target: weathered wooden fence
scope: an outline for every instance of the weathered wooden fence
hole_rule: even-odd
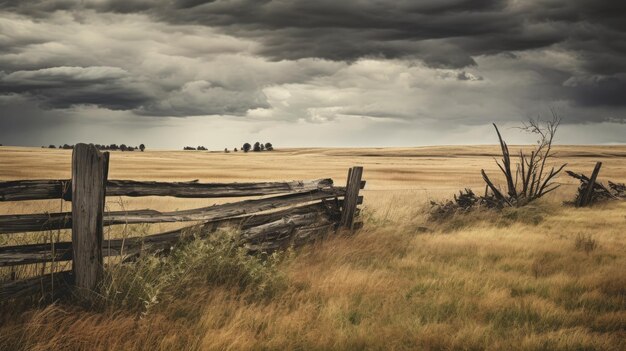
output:
[[[565,171],[568,175],[580,181],[580,185],[573,204],[578,207],[587,207],[599,201],[610,200],[621,200],[626,199],[626,185],[622,183],[616,183],[608,181],[609,188],[605,187],[598,179],[599,173],[603,162],[597,162],[591,174],[590,178],[581,173],[579,174],[572,171]]]
[[[204,237],[223,226],[235,226],[241,230],[242,245],[252,252],[271,251],[289,246],[298,246],[315,240],[341,227],[351,229],[361,225],[355,219],[363,199],[358,192],[366,186],[362,177],[363,167],[349,168],[346,187],[334,187],[332,178],[306,181],[247,183],[154,182],[151,181],[108,180],[109,153],[100,153],[93,145],[77,144],[72,153],[72,180],[25,180],[0,182],[0,201],[63,199],[72,202],[72,211],[63,213],[0,215],[0,234],[72,229],[72,242],[61,242],[0,247],[0,267],[52,262],[72,261],[72,270],[8,282],[0,285],[0,297],[4,298],[36,291],[57,281],[65,281],[82,290],[94,290],[102,276],[104,266],[103,257],[136,255],[141,252],[154,252],[167,249],[182,239],[187,230],[193,228],[199,230],[197,236]],[[168,196],[186,198],[214,198],[262,196],[276,195],[194,209],[169,212],[150,210],[138,210],[105,212],[105,196]],[[102,227],[119,224],[160,223],[165,222],[202,222],[201,227],[195,225],[154,235],[118,239],[104,240]]]

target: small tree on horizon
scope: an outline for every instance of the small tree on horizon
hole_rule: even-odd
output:
[[[144,144],[140,144],[139,148],[141,152],[144,152],[145,148],[146,148]]]
[[[248,143],[244,143],[242,147],[242,150],[247,153],[248,152],[250,151],[251,147],[252,146]]]
[[[256,152],[260,152],[261,150],[260,143],[258,142],[256,142],[253,147],[253,151]]]
[[[265,150],[269,151],[273,151],[273,145],[271,143],[267,142],[266,144],[265,142]]]

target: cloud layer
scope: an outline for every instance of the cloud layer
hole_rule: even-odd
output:
[[[147,1],[143,0],[27,1],[10,0],[0,3],[0,138],[12,140],[17,129],[32,129],[34,142],[45,142],[44,119],[55,119],[58,123],[95,124],[95,119],[85,114],[97,115],[97,124],[132,120],[132,128],[152,128],[170,123],[196,125],[185,118],[198,117],[238,126],[243,134],[302,123],[330,130],[336,122],[356,119],[365,126],[375,126],[389,135],[411,127],[441,132],[462,126],[481,126],[493,121],[507,123],[544,113],[550,105],[558,108],[568,124],[615,123],[618,129],[626,119],[626,5],[618,1],[566,0],[439,0],[407,1],[353,0],[348,1],[212,0]],[[597,142],[626,142],[602,137],[597,135]],[[321,144],[332,145],[336,140],[319,138]],[[366,139],[354,145],[367,145]]]

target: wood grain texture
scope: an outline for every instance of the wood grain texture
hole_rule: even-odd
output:
[[[94,145],[77,144],[73,150],[72,161],[72,228],[73,272],[77,289],[94,290],[103,274],[103,259],[102,250],[105,196],[105,186],[108,174],[108,168],[109,154],[100,152]]]
[[[52,274],[48,274],[41,276],[18,280],[0,284],[0,300],[6,301],[15,298],[21,298],[32,295],[38,294],[41,296],[48,296],[53,297],[62,295],[69,291],[74,281],[72,271],[62,271]],[[54,285],[54,291],[52,288]]]
[[[56,199],[63,198],[67,200],[71,199],[71,180],[20,180],[16,181],[6,181],[0,182],[0,201],[16,201],[29,200],[52,199]]]
[[[253,226],[241,232],[241,245],[251,253],[262,252],[271,252],[289,247],[298,247],[321,239],[336,228],[336,220],[333,215],[325,211],[323,206],[317,203],[315,207],[307,206],[306,210],[314,212],[297,213],[298,211],[269,223],[259,226]],[[76,284],[76,276],[69,271],[57,273],[0,284],[0,298],[7,299],[39,293],[43,295],[51,294],[53,279],[56,294],[68,291],[71,283]],[[183,231],[178,230],[142,238],[117,239],[104,242],[103,250],[104,256],[111,256],[123,254],[127,256],[143,252],[154,252],[167,249],[186,238]],[[71,253],[71,243],[57,243],[56,246],[66,253]],[[216,231],[213,227],[205,231],[200,231],[201,235],[189,238],[202,238]],[[72,256],[58,255],[58,259],[66,259]],[[306,209],[302,208],[300,212]],[[28,245],[33,247],[37,245]],[[33,251],[33,255],[37,253]]]
[[[328,199],[345,196],[345,189],[340,187],[321,189],[266,198],[249,200],[195,209],[169,212],[161,212],[153,210],[137,210],[108,212],[104,214],[104,225],[174,222],[197,221],[209,221],[244,215],[278,208],[298,205],[323,199]],[[24,232],[32,232],[73,228],[72,213],[65,212],[63,213],[31,214],[9,215],[0,216],[0,234],[6,234]]]
[[[318,179],[316,180],[277,182],[237,183],[208,183],[186,182],[158,182],[119,180],[112,180],[107,183],[107,196],[128,196],[132,197],[149,196],[167,196],[185,198],[215,198],[244,197],[299,192],[305,192],[313,190],[328,188],[333,185],[332,179]]]
[[[584,192],[580,197],[577,206],[582,207],[587,206],[591,201],[593,190],[595,186],[596,180],[603,162],[597,162],[591,175],[590,179]]]
[[[183,198],[215,198],[244,197],[297,192],[303,192],[331,187],[333,183],[332,179],[318,179],[314,180],[301,180],[281,182],[220,183],[174,182],[139,181],[127,180],[107,180],[106,196],[125,196],[132,197],[155,196],[165,196]],[[72,195],[71,180],[22,180],[18,181],[8,181],[0,182],[0,201],[10,201],[56,199],[62,198],[70,202]]]
[[[279,223],[293,223],[297,226],[303,224],[303,220],[308,220],[305,224],[310,224],[317,219],[323,222],[336,221],[339,217],[339,203],[325,201],[268,213],[247,215],[241,217],[210,221],[199,226],[189,226],[178,229],[152,235],[120,239],[104,240],[102,245],[103,257],[125,254],[130,254],[143,250],[148,252],[163,249],[174,245],[191,233],[200,238],[206,237],[220,228],[228,227],[239,228],[242,232],[242,237],[248,241],[257,241],[261,233],[265,233],[266,238],[272,237],[272,229],[280,227]],[[0,247],[0,267],[30,264],[54,261],[56,262],[72,260],[72,242],[56,242],[53,253],[51,244],[36,244]]]
[[[340,221],[340,225],[349,229],[352,229],[357,206],[359,201],[359,191],[361,188],[361,180],[363,172],[363,167],[352,167],[348,174],[348,180],[342,211],[342,216]]]

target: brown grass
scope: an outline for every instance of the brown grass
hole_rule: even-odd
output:
[[[110,178],[219,181],[271,180],[331,177],[342,184],[348,167],[356,164],[365,166],[365,228],[353,236],[340,236],[306,248],[278,266],[288,285],[271,299],[255,299],[253,289],[243,290],[227,285],[195,285],[188,289],[173,289],[145,315],[113,308],[92,312],[66,304],[29,308],[24,312],[4,305],[0,319],[0,349],[15,350],[139,350],[307,349],[540,350],[626,350],[626,203],[610,203],[587,209],[562,207],[559,202],[573,197],[577,184],[562,176],[559,181],[566,185],[533,208],[458,216],[442,223],[427,222],[424,209],[428,199],[441,199],[466,186],[482,189],[479,168],[496,166],[491,159],[498,151],[496,147],[442,147],[403,149],[337,149],[291,150],[260,154],[185,152],[112,153]],[[69,151],[0,148],[0,179],[69,177]],[[573,171],[590,173],[596,160],[604,162],[600,178],[626,182],[626,147],[560,147],[557,152]],[[173,209],[203,206],[212,201],[159,198],[110,199],[108,207]],[[59,209],[60,202],[0,203],[0,213],[20,213]],[[127,235],[130,229],[149,232],[165,229],[165,225],[154,228],[113,228],[108,235]]]

